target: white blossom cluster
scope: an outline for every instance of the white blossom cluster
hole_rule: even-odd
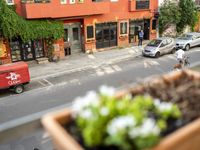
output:
[[[155,99],[154,102],[154,104],[159,111],[161,112],[165,111],[169,111],[173,108],[173,104],[169,102],[162,102],[158,99]]]
[[[90,106],[98,106],[99,104],[99,99],[100,99],[98,94],[96,94],[98,93],[94,91],[91,91],[87,92],[85,96],[76,98],[72,106],[72,110],[77,114],[78,114],[82,115],[80,116],[86,119],[92,117],[92,113],[91,110],[87,110],[85,109],[89,107]],[[109,96],[113,96],[115,92],[115,89],[111,87],[109,87],[105,85],[104,85],[102,86],[101,86],[99,90],[99,94]],[[104,117],[105,116],[109,113],[107,109],[105,108],[103,108],[101,109],[101,113]]]

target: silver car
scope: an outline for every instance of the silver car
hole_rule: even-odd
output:
[[[156,58],[160,56],[161,55],[169,53],[175,53],[176,50],[175,43],[174,39],[169,37],[163,37],[161,38],[155,39],[150,41],[147,45],[148,46],[145,46],[142,52],[143,56],[145,56],[156,57]]]
[[[200,45],[200,33],[196,32],[193,32],[189,33],[183,34],[183,36],[177,38],[176,41],[176,46],[177,50],[179,48],[186,50],[188,50],[192,47]]]

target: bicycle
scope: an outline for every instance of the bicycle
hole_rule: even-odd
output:
[[[180,61],[177,65],[176,63],[173,67],[173,70],[177,70],[178,68],[178,70],[182,69],[187,66],[190,66],[189,56],[187,56],[183,58],[183,61]]]

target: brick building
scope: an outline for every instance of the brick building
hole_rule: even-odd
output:
[[[72,55],[88,51],[99,51],[119,46],[119,47],[126,46],[137,41],[138,30],[143,28],[145,40],[156,38],[156,30],[157,20],[154,16],[158,8],[158,0],[7,0],[7,4],[15,4],[17,13],[26,19],[49,19],[58,20],[63,22],[63,29],[65,34],[63,38],[55,42],[54,46],[55,54],[60,56],[62,58],[69,54],[69,47]],[[39,39],[34,41],[30,41],[26,43],[21,42],[20,39],[11,39],[13,40],[6,43],[4,42],[7,47],[7,54],[4,54],[3,63],[19,61],[23,60],[24,61],[35,60],[39,58],[46,57],[45,44],[42,39]]]

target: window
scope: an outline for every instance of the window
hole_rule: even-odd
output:
[[[83,3],[85,1],[83,0],[78,0],[78,3]]]
[[[60,0],[60,3],[63,4],[67,4],[67,0]]]
[[[75,0],[70,0],[69,2],[70,4],[74,4],[75,2]]]
[[[152,30],[156,30],[157,20],[155,19],[153,20],[152,21]]]
[[[91,26],[87,26],[87,39],[93,39],[94,37],[94,28],[91,24]]]
[[[6,3],[9,5],[14,5],[14,0],[6,0]]]
[[[68,31],[68,29],[64,29],[64,42],[69,42]]]
[[[136,9],[149,9],[149,3],[150,5],[149,1],[150,0],[136,0]]]
[[[128,22],[120,22],[120,34],[123,35],[128,33],[128,29],[127,31],[128,28],[127,25],[128,27]]]
[[[76,27],[72,29],[73,35],[73,41],[78,41],[79,39],[79,34],[78,27],[77,29]]]
[[[111,0],[111,2],[118,2],[118,0]]]

